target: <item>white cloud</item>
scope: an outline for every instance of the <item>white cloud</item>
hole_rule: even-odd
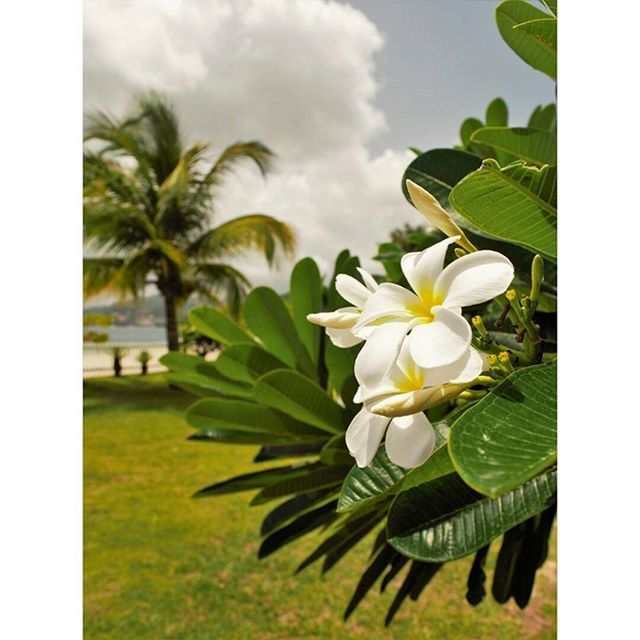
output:
[[[217,203],[218,220],[253,211],[267,212],[294,224],[299,234],[299,256],[314,255],[326,272],[337,253],[346,246],[366,259],[375,253],[376,243],[385,239],[392,228],[417,218],[400,193],[400,179],[408,158],[407,152],[391,150],[372,158],[366,144],[386,127],[384,115],[376,106],[375,54],[384,46],[383,36],[366,16],[348,5],[318,0],[262,0],[250,2],[222,2],[121,0],[117,2],[90,1],[85,4],[85,102],[87,108],[105,108],[121,113],[134,90],[154,87],[169,93],[190,137],[213,141],[220,147],[240,139],[262,139],[278,153],[278,167],[266,182],[247,168],[224,186]],[[255,259],[241,262],[253,280],[284,288],[288,269],[276,276],[266,274],[264,266]]]

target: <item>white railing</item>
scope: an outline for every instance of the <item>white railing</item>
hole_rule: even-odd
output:
[[[107,343],[96,345],[84,345],[83,352],[83,377],[109,376],[114,374],[112,349],[117,346],[125,351],[121,357],[122,375],[140,374],[142,366],[137,360],[138,355],[143,351],[147,351],[151,358],[147,365],[149,373],[153,373],[166,371],[166,367],[159,363],[159,358],[168,351],[165,343]]]

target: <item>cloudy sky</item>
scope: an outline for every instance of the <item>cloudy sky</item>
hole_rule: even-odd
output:
[[[423,221],[401,196],[400,179],[411,154],[406,150],[409,145],[425,149],[456,144],[458,127],[467,116],[482,117],[487,103],[499,94],[510,106],[512,124],[524,124],[533,106],[553,100],[554,84],[522,63],[501,40],[493,21],[494,0],[352,0],[345,2],[318,0],[86,0],[84,16],[84,92],[86,109],[103,108],[119,116],[128,110],[133,92],[153,88],[167,93],[174,102],[187,135],[194,140],[211,141],[217,150],[236,140],[261,139],[279,155],[276,171],[265,181],[249,167],[237,172],[220,191],[215,214],[217,222],[246,213],[265,212],[292,223],[299,235],[298,257],[312,255],[327,274],[335,256],[345,246],[360,255],[365,265],[379,271],[370,258],[393,227]],[[254,258],[238,262],[255,284],[268,284],[285,291],[289,267],[269,273],[261,260]]]

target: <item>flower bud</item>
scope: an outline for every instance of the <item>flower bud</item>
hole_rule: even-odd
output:
[[[414,414],[432,408],[456,397],[473,383],[449,383],[439,386],[385,397],[367,406],[368,410],[372,413],[390,418]]]
[[[477,251],[476,247],[470,242],[464,233],[440,204],[434,196],[411,180],[406,180],[406,186],[413,204],[429,221],[432,225],[444,233],[449,237],[459,236],[457,243],[464,249],[470,252]]]
[[[544,280],[544,261],[540,255],[536,254],[532,260],[531,269],[531,286],[530,299],[534,309],[538,302],[541,285]]]

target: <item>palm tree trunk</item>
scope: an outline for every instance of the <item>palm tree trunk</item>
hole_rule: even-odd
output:
[[[164,294],[165,302],[165,310],[167,334],[167,344],[169,351],[179,351],[179,343],[176,306],[175,298],[170,294]]]

